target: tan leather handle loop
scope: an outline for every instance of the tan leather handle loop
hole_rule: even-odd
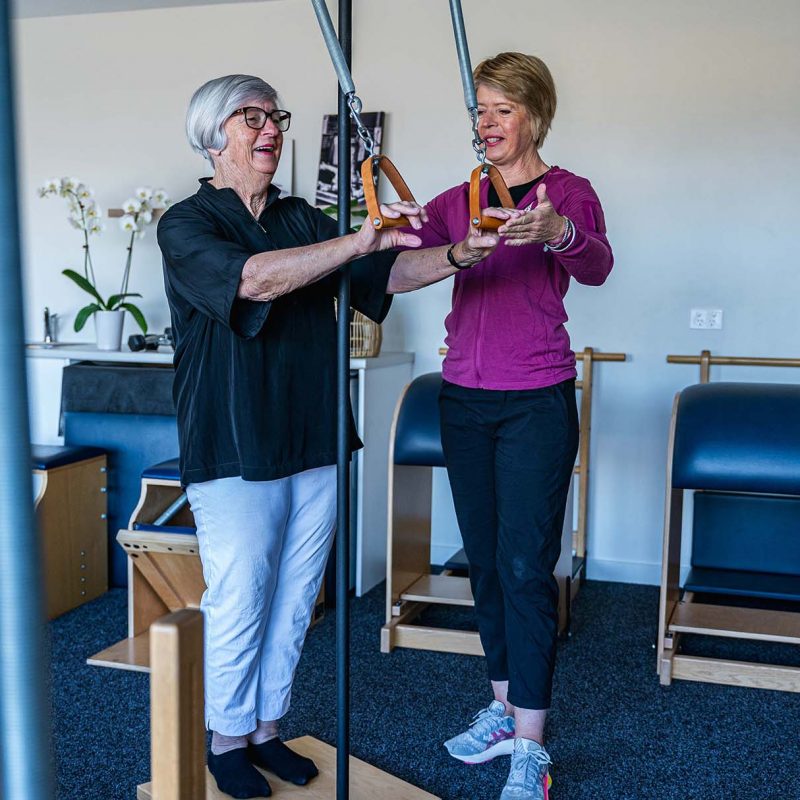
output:
[[[470,211],[470,226],[484,230],[496,230],[506,221],[497,218],[484,216],[481,208],[480,197],[480,187],[482,174],[486,173],[497,193],[502,207],[512,209],[516,207],[512,199],[502,176],[497,168],[491,165],[479,165],[472,172],[470,178],[469,203]]]
[[[404,215],[398,218],[384,218],[381,213],[376,191],[376,169],[382,171],[386,176],[400,199],[404,201],[416,202],[412,193],[397,169],[385,155],[378,155],[365,158],[361,166],[361,174],[368,213],[374,229],[378,230],[382,228],[407,226],[411,225],[409,221]]]

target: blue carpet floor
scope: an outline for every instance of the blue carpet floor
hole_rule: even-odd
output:
[[[548,744],[554,762],[552,800],[799,800],[800,790],[798,749],[799,695],[684,682],[661,688],[654,670],[658,591],[652,587],[590,582],[583,586],[576,602],[571,639],[560,643]],[[382,586],[352,604],[352,754],[448,800],[497,800],[507,775],[507,757],[479,767],[463,765],[447,756],[440,742],[462,729],[473,713],[489,701],[483,661],[475,657],[402,650],[386,655],[379,653],[379,631],[384,614]],[[113,590],[103,597],[50,623],[55,757],[59,800],[134,800],[137,784],[149,780],[148,675],[86,666],[84,659],[126,635],[126,598],[124,590]],[[296,681],[293,705],[281,732],[287,738],[307,734],[335,743],[334,615],[330,613],[309,634]],[[800,665],[798,648],[706,640],[687,640],[686,652]],[[471,626],[470,610],[441,608],[428,613],[431,621],[456,627]]]

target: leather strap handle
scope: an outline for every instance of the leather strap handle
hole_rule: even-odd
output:
[[[483,164],[476,167],[472,172],[470,178],[469,202],[470,212],[470,225],[476,228],[486,230],[497,230],[505,221],[496,218],[484,216],[481,208],[480,197],[480,186],[482,174],[486,174],[494,187],[500,200],[502,207],[512,209],[516,207],[512,199],[502,176],[496,166]]]
[[[416,202],[408,186],[393,163],[384,154],[366,157],[360,166],[366,204],[369,216],[375,230],[387,227],[393,227],[410,226],[410,221],[404,216],[397,218],[384,218],[380,211],[380,205],[378,201],[376,192],[378,171],[382,171],[386,176],[400,199],[404,201]]]

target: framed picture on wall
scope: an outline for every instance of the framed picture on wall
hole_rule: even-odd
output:
[[[320,158],[316,196],[316,202],[320,207],[337,203],[338,179],[338,115],[327,115],[323,116]],[[350,120],[350,141],[351,163],[350,179],[351,197],[358,207],[364,206],[364,192],[360,172],[361,165],[367,154],[363,143],[356,133],[356,125]],[[365,126],[373,137],[376,153],[380,152],[384,119],[384,112],[362,112],[360,116]]]

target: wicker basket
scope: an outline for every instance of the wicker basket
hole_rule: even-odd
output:
[[[382,341],[382,333],[380,325],[374,322],[359,312],[353,309],[350,324],[350,356],[355,358],[374,357],[379,355]]]

